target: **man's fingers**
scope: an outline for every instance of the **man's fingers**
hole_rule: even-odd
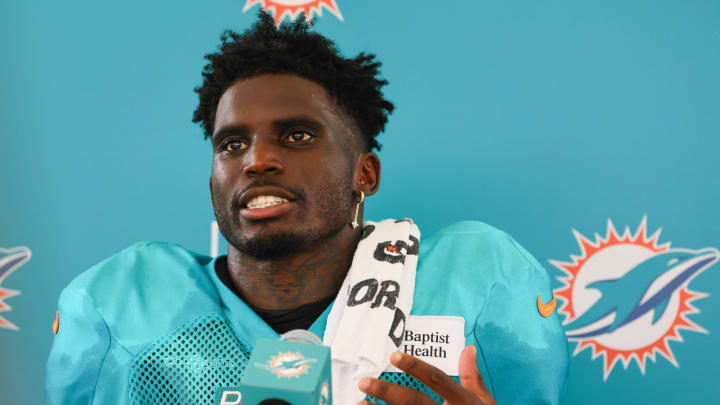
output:
[[[445,373],[439,369],[415,357],[400,352],[396,352],[391,355],[391,364],[411,375],[424,384],[444,399],[450,403],[465,404],[471,404],[476,403],[477,399],[475,395],[464,389]]]
[[[366,394],[394,405],[437,405],[437,403],[427,396],[414,389],[390,383],[379,379],[366,377],[360,380],[358,386],[360,390]],[[369,403],[366,401],[360,401],[357,405]]]
[[[472,345],[468,345],[463,350],[460,357],[459,366],[459,375],[462,388],[463,387],[477,396],[485,403],[492,404],[494,403],[492,396],[484,382],[480,373],[477,367],[477,349]]]

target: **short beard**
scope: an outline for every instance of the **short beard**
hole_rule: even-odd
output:
[[[282,258],[295,253],[305,250],[311,239],[311,235],[299,232],[288,232],[284,233],[279,233],[252,238],[243,238],[231,244],[241,252],[260,261],[267,261]]]

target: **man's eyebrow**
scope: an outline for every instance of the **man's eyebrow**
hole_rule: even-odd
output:
[[[311,117],[307,115],[296,115],[298,116],[293,116],[275,120],[273,122],[273,126],[280,128],[288,128],[294,126],[302,125],[309,126],[315,128],[324,128],[325,126],[323,122],[315,118]]]
[[[247,125],[241,124],[231,125],[224,126],[218,129],[212,136],[212,140],[218,139],[227,134],[246,134],[249,130]]]

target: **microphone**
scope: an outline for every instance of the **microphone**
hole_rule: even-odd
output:
[[[322,345],[321,340],[311,332],[297,329],[282,334],[279,340],[259,339],[251,356],[240,384],[243,405],[332,405],[332,388],[330,348]]]

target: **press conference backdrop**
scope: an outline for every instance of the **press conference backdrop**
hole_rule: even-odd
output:
[[[720,363],[720,266],[716,262],[720,240],[720,4],[715,1],[380,1],[248,1],[78,1],[3,2],[0,8],[0,134],[0,404],[42,403],[45,363],[53,335],[51,329],[59,291],[80,272],[137,240],[172,240],[198,252],[208,252],[212,214],[208,188],[212,152],[199,127],[190,122],[205,53],[215,50],[221,30],[248,28],[260,7],[316,3],[321,12],[316,30],[333,38],[348,57],[365,50],[377,53],[390,84],[385,93],[398,107],[381,139],[383,172],[380,192],[366,201],[367,218],[413,217],[427,236],[449,223],[467,219],[484,221],[509,232],[544,264],[553,277],[559,312],[564,317],[572,356],[568,404],[637,404],[718,403]],[[614,319],[601,317],[615,310]]]

